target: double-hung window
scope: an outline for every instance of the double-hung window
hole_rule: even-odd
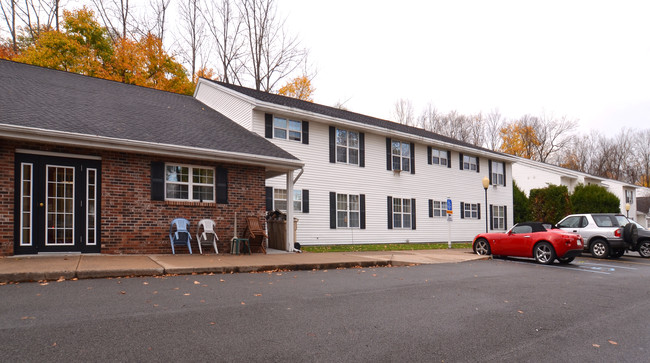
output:
[[[504,230],[506,229],[505,224],[505,206],[499,206],[493,205],[492,208],[492,228],[495,229],[500,230]]]
[[[360,228],[360,196],[358,195],[336,194],[336,208],[337,228]]]
[[[477,159],[476,157],[464,155],[463,158],[463,170],[466,170],[477,171]]]
[[[492,161],[490,166],[491,172],[491,181],[493,185],[505,185],[504,163]]]
[[[215,169],[195,166],[170,164],[166,164],[165,169],[165,196],[167,200],[179,200],[209,202],[214,202],[215,188]]]
[[[625,191],[626,203],[632,204],[634,200],[633,193],[633,191],[629,190],[627,190]]]
[[[446,201],[437,201],[433,200],[431,201],[432,205],[432,216],[435,217],[445,217],[447,213],[446,214],[447,209],[447,205]]]
[[[286,139],[300,142],[302,139],[302,122],[278,117],[274,117],[273,124],[273,137],[280,139]]]
[[[447,151],[440,150],[436,149],[432,149],[431,152],[431,163],[435,165],[447,166],[449,162],[448,158],[448,154]]]
[[[345,163],[359,165],[359,133],[354,131],[349,131],[341,129],[336,129],[336,161],[340,163]]]
[[[411,157],[411,149],[409,143],[393,140],[391,142],[392,168],[393,170],[410,171]]]
[[[468,203],[464,203],[463,207],[463,218],[468,219],[479,219],[479,206],[478,204]]]
[[[274,209],[282,211],[287,211],[287,189],[274,189],[273,192],[274,205]],[[302,189],[294,189],[293,204],[294,211],[298,212],[302,211]]]
[[[411,229],[411,216],[412,212],[411,199],[393,198],[393,228],[398,228]]]

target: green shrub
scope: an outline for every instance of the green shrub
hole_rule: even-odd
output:
[[[518,223],[522,222],[531,221],[532,218],[530,200],[526,195],[518,186],[513,179],[513,211],[514,223]]]
[[[534,189],[530,190],[530,199],[532,216],[535,221],[546,222],[555,224],[565,216],[572,213],[571,202],[567,187],[550,184],[546,188]]]
[[[588,185],[578,184],[570,198],[573,209],[573,213],[620,213],[620,202],[619,198],[604,187],[596,185]]]

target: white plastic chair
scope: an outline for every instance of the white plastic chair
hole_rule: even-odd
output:
[[[204,219],[199,221],[197,229],[197,238],[199,250],[202,255],[202,244],[212,244],[215,250],[215,253],[218,254],[218,251],[216,241],[220,240],[214,230],[215,222],[209,219]]]

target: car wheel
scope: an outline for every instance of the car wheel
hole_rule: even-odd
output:
[[[536,244],[533,250],[533,254],[535,259],[538,263],[545,264],[552,264],[556,257],[556,255],[553,247],[550,243],[544,242]]]
[[[616,259],[622,257],[625,253],[625,249],[619,249],[615,250],[612,250],[611,255],[610,257]]]
[[[590,251],[593,257],[601,259],[605,258],[609,256],[609,248],[608,243],[602,240],[597,240],[592,243],[590,247]]]
[[[564,258],[558,258],[559,263],[562,264],[568,264],[572,262],[575,258],[576,257],[568,257]]]
[[[474,252],[479,255],[490,255],[491,253],[491,249],[489,244],[487,240],[483,238],[479,238],[474,244]]]
[[[638,247],[638,251],[641,257],[648,258],[650,258],[650,241],[643,241],[639,243]]]

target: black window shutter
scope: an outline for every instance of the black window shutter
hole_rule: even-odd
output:
[[[393,222],[392,203],[392,197],[388,196],[387,198],[387,202],[388,220],[388,229],[393,229]]]
[[[366,229],[366,211],[365,194],[361,194],[360,197],[360,229]]]
[[[303,189],[302,192],[302,199],[303,197],[302,204],[302,213],[309,213],[309,190],[305,189]]]
[[[481,218],[481,206],[479,202],[477,205],[477,216],[480,221]]]
[[[365,167],[365,134],[363,133],[359,133],[359,166],[361,167]]]
[[[309,122],[307,121],[302,121],[302,144],[309,144]]]
[[[464,219],[464,204],[462,201],[460,204],[460,218],[463,219]]]
[[[493,230],[493,205],[489,205],[490,221],[490,230]]]
[[[161,201],[165,199],[164,191],[165,185],[165,180],[164,176],[165,170],[165,166],[164,162],[151,162],[151,200],[157,200]]]
[[[273,116],[274,115],[266,113],[268,114],[265,114],[265,137],[268,138],[272,138],[273,136]]]
[[[508,225],[507,212],[507,206],[504,206],[504,226],[506,230],[508,229]]]
[[[273,187],[265,187],[265,191],[266,197],[265,195],[266,203],[266,211],[272,211],[273,209]]]
[[[387,170],[392,170],[391,155],[391,140],[390,138],[386,138],[386,164]]]
[[[411,174],[415,174],[415,147],[414,143],[410,143],[411,161]]]
[[[429,199],[429,217],[432,218],[433,216],[433,200]]]
[[[427,146],[427,152],[428,164],[431,165],[432,163],[432,150],[431,146]]]
[[[217,203],[222,204],[228,204],[228,174],[227,169],[223,168],[217,168],[216,173],[217,171],[216,180],[216,195]]]
[[[477,173],[481,172],[480,171],[480,162],[479,157],[476,157]]]
[[[464,159],[463,153],[459,153],[459,164],[460,170],[463,170],[463,157]]]
[[[488,176],[490,185],[491,185],[493,181],[492,178],[492,162],[489,158],[488,160],[488,168],[489,174]]]
[[[447,153],[447,167],[450,168],[451,168],[451,151],[448,150]]]
[[[411,225],[411,229],[414,230],[416,229],[416,199],[412,198],[414,199],[411,199],[411,213],[412,211],[411,217],[412,221]]]
[[[506,186],[506,164],[505,162],[501,163],[503,164],[503,186]]]
[[[331,191],[329,196],[330,202],[330,229],[336,229],[337,224],[336,221],[336,193]]]
[[[329,162],[331,163],[335,163],[336,161],[336,129],[334,126],[330,126],[329,129]]]

